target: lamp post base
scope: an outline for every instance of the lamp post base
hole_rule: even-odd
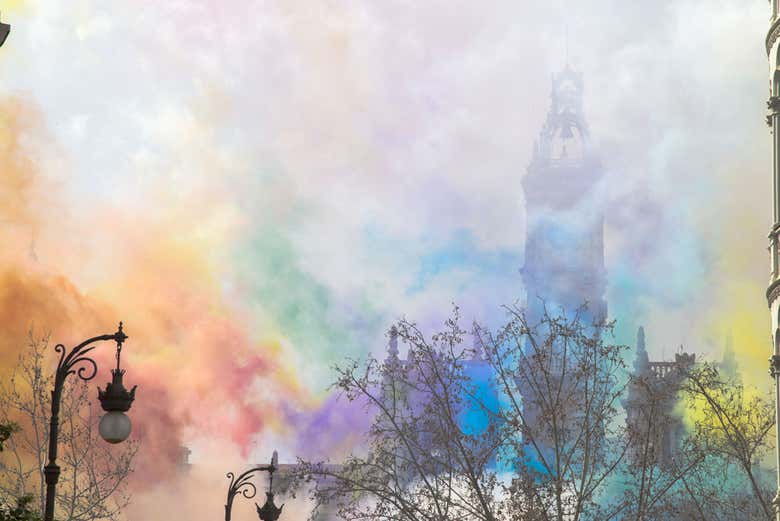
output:
[[[61,470],[59,466],[52,462],[49,462],[44,468],[44,472],[46,487],[46,499],[44,517],[45,521],[53,521],[54,517],[54,507],[56,495],[56,485],[58,481]]]

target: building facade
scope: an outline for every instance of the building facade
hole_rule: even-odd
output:
[[[773,342],[773,354],[770,360],[771,373],[775,380],[776,417],[780,417],[780,221],[780,54],[778,50],[780,46],[780,0],[770,0],[772,14],[769,29],[765,41],[769,67],[769,94],[767,124],[771,127],[772,141],[772,164],[773,196],[772,225],[769,233],[770,279],[766,294],[770,311],[771,331]],[[777,520],[780,521],[780,443],[777,442],[778,492],[773,502],[775,507]],[[780,442],[780,422],[778,421],[776,435]]]
[[[632,379],[629,384],[627,396],[623,403],[625,409],[628,432],[632,445],[630,455],[635,462],[643,467],[658,465],[664,466],[671,464],[686,434],[686,428],[681,414],[676,410],[686,370],[690,369],[696,362],[694,354],[678,352],[673,361],[661,361],[651,362],[647,352],[644,328],[640,327],[637,332],[636,355]]]

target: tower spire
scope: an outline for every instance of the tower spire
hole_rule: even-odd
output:
[[[390,337],[388,344],[388,354],[391,359],[397,360],[399,352],[398,350],[397,341],[398,332],[396,326],[392,326],[389,333]]]
[[[474,348],[473,356],[473,360],[480,361],[484,359],[484,344],[480,335],[476,327],[475,327],[472,333],[474,339],[474,343],[473,350]]]
[[[636,354],[634,365],[635,373],[638,374],[644,373],[649,367],[649,359],[646,347],[645,332],[643,326],[639,326],[637,333]]]
[[[731,331],[729,331],[726,338],[724,346],[723,357],[720,366],[721,372],[727,377],[731,379],[737,378],[738,370],[738,365],[733,347],[733,336]]]

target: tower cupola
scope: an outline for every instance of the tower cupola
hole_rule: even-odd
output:
[[[561,72],[552,76],[551,106],[545,123],[540,135],[534,155],[534,160],[543,162],[581,160],[588,152],[588,146],[589,134],[583,111],[583,77],[581,72],[576,72],[568,66]]]

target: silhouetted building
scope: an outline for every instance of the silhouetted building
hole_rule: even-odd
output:
[[[432,397],[430,381],[434,381],[434,364],[440,365],[437,370],[448,369],[443,366],[448,360],[428,360],[411,362],[407,359],[401,358],[398,346],[398,332],[394,326],[389,332],[388,353],[385,363],[388,373],[396,373],[394,380],[396,385],[385,385],[386,400],[395,400],[400,410],[406,412],[419,419],[426,419],[426,409],[438,406]],[[497,412],[499,405],[499,398],[492,368],[483,355],[483,349],[474,335],[475,345],[468,359],[461,359],[462,374],[468,381],[476,401],[472,397],[464,396],[458,402],[457,419],[464,433],[477,437],[487,433],[489,422],[494,420],[484,408]],[[418,434],[421,445],[435,451],[435,429],[426,429]],[[395,396],[389,396],[389,392],[394,392]],[[453,387],[458,383],[452,380]],[[491,440],[485,439],[486,444]]]
[[[695,355],[681,352],[676,354],[674,361],[661,361],[651,362],[648,356],[644,328],[640,326],[637,333],[636,355],[632,380],[629,384],[627,397],[623,404],[626,411],[626,420],[632,442],[632,458],[649,458],[648,465],[652,463],[670,464],[687,432],[681,416],[676,410],[679,400],[679,393],[686,371],[695,364]]]
[[[592,143],[583,108],[583,75],[567,66],[552,78],[551,105],[535,146],[527,174],[523,179],[527,229],[525,245],[525,263],[521,271],[526,293],[526,315],[532,327],[539,324],[546,312],[555,317],[565,314],[570,320],[576,316],[586,325],[602,325],[607,318],[606,286],[607,282],[604,249],[604,210],[601,198],[601,184],[604,175],[600,158]],[[554,453],[549,426],[542,419],[550,413],[541,409],[546,391],[529,379],[517,382],[523,398],[524,414],[536,448],[546,454],[544,458],[551,462]],[[552,352],[550,373],[545,375],[544,381],[553,381],[564,376],[558,374],[555,363],[560,353]],[[581,411],[571,410],[570,417],[574,418]],[[551,350],[562,349],[560,345],[552,344]],[[547,331],[537,331],[542,336]]]
[[[191,465],[189,461],[189,457],[192,451],[187,447],[182,445],[178,447],[177,455],[176,460],[176,464],[177,470],[185,473],[190,471]]]

